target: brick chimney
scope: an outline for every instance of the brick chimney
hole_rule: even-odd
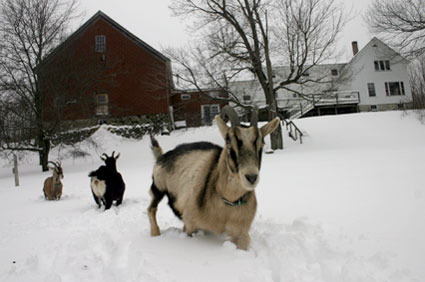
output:
[[[352,43],[352,47],[353,55],[354,57],[358,52],[358,45],[357,41],[353,41]]]

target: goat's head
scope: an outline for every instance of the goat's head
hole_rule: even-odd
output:
[[[100,158],[104,161],[107,167],[110,167],[116,169],[116,160],[119,158],[120,154],[119,152],[115,157],[115,151],[113,151],[111,155],[112,156],[109,156],[105,153],[102,154]]]
[[[52,170],[54,175],[56,174],[56,177],[60,178],[64,178],[63,171],[61,166],[61,162],[54,162],[50,161],[47,163],[53,164],[53,166],[48,166],[48,168]]]
[[[225,140],[225,149],[227,153],[226,158],[226,165],[231,173],[237,175],[242,186],[248,191],[254,190],[259,181],[259,172],[261,164],[262,153],[262,149],[264,145],[264,137],[274,131],[278,126],[280,121],[278,117],[277,117],[260,128],[257,127],[258,115],[258,110],[254,108],[251,118],[251,122],[250,126],[245,126],[240,124],[236,113],[230,106],[226,106],[222,109],[221,116],[217,115],[215,119],[219,128],[221,134]],[[222,119],[227,116],[231,122],[231,127],[227,126],[225,121]]]

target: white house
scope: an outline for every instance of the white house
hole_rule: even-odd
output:
[[[358,91],[360,95],[359,111],[390,110],[399,109],[412,102],[412,96],[408,73],[407,69],[409,62],[399,54],[375,37],[362,49],[354,56],[348,64],[353,73],[352,79],[346,85],[339,88],[342,89]]]
[[[321,83],[310,82],[290,85],[288,90],[279,89],[276,94],[278,106],[282,114],[292,118],[311,115],[334,114],[363,111],[394,110],[403,108],[412,101],[412,97],[407,69],[409,62],[381,41],[374,37],[359,53],[357,49],[357,42],[353,42],[353,57],[348,63],[338,64],[325,64],[312,67],[305,75],[315,81],[321,81]],[[243,103],[250,105],[256,105],[261,108],[266,106],[265,98],[257,79],[233,82],[230,89]],[[289,71],[288,67],[274,67],[275,81],[279,81],[279,77],[286,77]]]

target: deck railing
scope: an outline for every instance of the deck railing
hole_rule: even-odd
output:
[[[302,144],[302,139],[303,135],[302,131],[298,128],[292,120],[283,119],[282,122],[288,132],[289,137],[291,137],[294,141],[300,140],[300,144]]]

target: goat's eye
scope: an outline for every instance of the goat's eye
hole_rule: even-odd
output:
[[[237,145],[239,149],[242,147],[243,143],[240,139],[237,139]]]

